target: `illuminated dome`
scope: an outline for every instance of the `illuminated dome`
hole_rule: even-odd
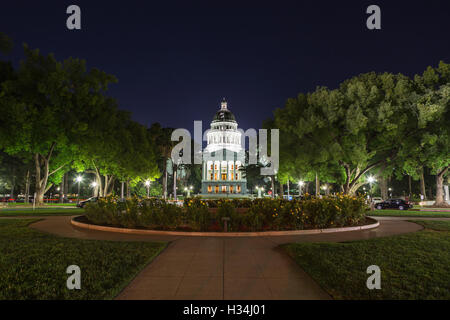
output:
[[[236,122],[235,117],[232,112],[227,109],[222,109],[218,111],[217,112],[214,117],[212,122]]]

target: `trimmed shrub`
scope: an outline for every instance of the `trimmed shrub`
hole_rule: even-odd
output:
[[[301,200],[268,199],[242,200],[235,199],[203,200],[197,197],[185,199],[183,208],[160,199],[149,199],[141,200],[137,198],[132,198],[122,202],[116,197],[109,197],[87,205],[86,210],[86,216],[91,223],[118,226],[122,226],[130,228],[139,227],[154,229],[171,230],[218,231],[223,230],[224,224],[223,217],[230,218],[228,225],[230,231],[254,231],[311,229],[350,226],[362,223],[365,218],[366,205],[364,198],[340,194],[321,198],[311,197]],[[236,208],[248,208],[247,212],[237,212]]]

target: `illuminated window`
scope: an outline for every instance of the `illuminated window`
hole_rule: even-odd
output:
[[[213,165],[211,163],[210,169],[213,170]]]
[[[236,172],[235,177],[235,179],[238,180],[238,174]]]
[[[241,191],[241,187],[239,185],[235,188],[237,189],[237,193],[240,193]]]
[[[230,193],[233,193],[233,186],[230,186]]]
[[[222,174],[222,180],[226,180],[226,174]]]
[[[212,191],[212,187],[210,184],[208,187],[208,193],[211,193]]]
[[[210,180],[213,180],[213,173],[211,173],[210,176]]]
[[[217,184],[215,187],[215,193],[219,193],[219,187]]]
[[[221,192],[222,190],[222,193],[226,193],[227,191],[227,187],[226,186],[222,186],[221,190],[222,188]]]

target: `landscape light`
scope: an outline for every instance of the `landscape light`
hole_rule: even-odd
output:
[[[91,183],[91,186],[95,188],[97,185],[97,181],[96,183],[95,181]]]
[[[145,184],[147,187],[150,185],[150,181],[148,180],[147,181],[146,179]]]
[[[79,177],[76,177],[76,182],[81,182],[83,178],[81,176],[77,176]]]
[[[304,182],[302,181],[300,181],[298,182],[299,186],[303,186],[304,184]]]
[[[368,182],[371,183],[375,182],[376,181],[374,177],[373,176],[369,176],[368,178]]]

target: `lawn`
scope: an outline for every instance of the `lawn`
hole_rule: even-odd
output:
[[[287,253],[335,299],[450,299],[450,221],[417,221],[427,229],[419,232],[397,236],[358,241],[338,243],[296,243],[283,246]],[[381,290],[369,290],[366,286],[366,280],[370,275],[365,272],[369,265],[378,265],[381,270]]]
[[[125,242],[86,240],[64,238],[40,232],[27,226],[37,219],[0,219],[0,300],[11,299],[110,299],[115,297],[135,276],[146,265],[165,247],[167,243],[157,242]],[[70,265],[78,265],[81,270],[81,290],[70,290],[65,286],[68,276],[65,269]]]
[[[30,208],[9,208],[7,209],[0,209],[0,217],[26,216],[50,216],[54,215],[55,216],[67,216],[80,214],[84,214],[84,209],[80,208],[37,208],[34,210]]]
[[[368,211],[367,214],[369,216],[388,216],[409,217],[449,217],[450,219],[450,212],[445,212],[427,211],[423,211],[401,210],[392,210],[386,209],[384,210],[378,210]]]

